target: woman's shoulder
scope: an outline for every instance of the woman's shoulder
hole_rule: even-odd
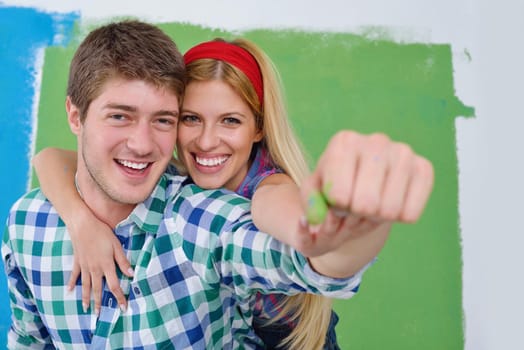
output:
[[[257,188],[262,181],[273,174],[282,173],[284,171],[274,165],[269,156],[268,150],[262,147],[258,147],[256,151],[256,155],[245,178],[236,191],[239,194],[247,198],[252,198]]]

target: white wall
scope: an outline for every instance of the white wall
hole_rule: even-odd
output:
[[[506,0],[493,5],[484,0],[477,6],[476,15],[472,20],[475,26],[473,61],[473,83],[477,89],[474,103],[478,117],[474,120],[458,120],[457,125],[457,141],[460,174],[460,211],[462,226],[464,270],[464,305],[466,312],[466,349],[524,349],[524,340],[522,336],[522,316],[524,312],[524,282],[522,278],[524,231],[522,224],[522,200],[524,196],[524,164],[517,156],[524,147],[524,140],[520,135],[524,129],[524,114],[521,107],[523,97],[522,86],[524,79],[524,49],[522,38],[524,31],[524,2]]]
[[[524,170],[523,161],[516,156],[524,147],[524,140],[518,136],[524,128],[524,114],[519,103],[524,97],[520,83],[524,82],[524,39],[524,2],[517,0],[490,1],[486,0],[398,0],[324,0],[315,2],[304,0],[273,0],[259,1],[207,0],[198,2],[161,0],[135,1],[80,0],[76,1],[48,0],[6,0],[3,4],[29,6],[61,12],[79,11],[83,19],[89,20],[124,15],[132,15],[157,21],[184,21],[232,30],[259,27],[283,28],[287,27],[358,32],[361,25],[385,26],[390,28],[398,40],[452,44],[456,94],[463,103],[476,108],[476,119],[457,119],[457,149],[459,162],[460,210],[463,250],[463,284],[466,350],[524,349],[521,317],[524,313],[524,285],[520,268],[524,266],[524,257],[520,252],[524,242],[524,230],[521,225]]]

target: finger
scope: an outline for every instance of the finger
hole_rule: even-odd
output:
[[[315,172],[303,180],[300,189],[300,194],[302,198],[302,204],[305,214],[305,224],[318,225],[323,221],[327,212],[327,205],[325,199],[319,191],[320,181],[319,173]]]
[[[131,266],[120,244],[118,244],[114,246],[114,257],[117,264],[120,270],[127,276],[132,278],[134,275],[134,271]]]
[[[414,161],[414,153],[408,145],[399,143],[391,150],[390,159],[390,166],[384,181],[379,210],[377,214],[377,218],[390,221],[400,220],[399,219],[404,208],[404,202],[406,198],[408,185],[411,179]]]
[[[116,274],[115,266],[105,272],[106,281],[108,288],[115,297],[120,308],[124,312],[127,307],[127,301],[123,292],[120,286],[120,281]]]
[[[364,217],[353,216],[350,220],[345,220],[342,224],[340,230],[342,232],[346,232],[346,237],[349,236],[351,240],[357,240],[375,230],[381,225],[388,223],[387,221],[379,220],[372,219]]]
[[[67,289],[71,292],[74,288],[78,279],[80,276],[80,267],[78,263],[75,258],[72,271],[67,285]]]
[[[362,222],[366,219],[358,215],[352,214],[347,214],[343,217],[335,214],[339,220],[336,227],[336,234],[332,236],[336,247],[337,246],[346,241],[349,237],[353,237],[355,234],[355,230],[360,227]]]
[[[434,172],[432,164],[426,159],[421,157],[417,157],[414,166],[414,174],[408,188],[407,196],[405,201],[404,208],[401,215],[401,219],[403,222],[412,223],[418,220],[426,204],[433,187],[434,179]]]
[[[315,171],[318,175],[320,184],[322,191],[330,206],[337,208],[344,209],[348,208],[354,189],[354,182],[359,158],[360,148],[363,138],[361,135],[350,131],[344,131],[338,133],[332,138],[322,156]]]
[[[345,218],[346,215],[342,216],[337,210],[331,209],[330,209],[326,218],[326,219],[321,226],[321,231],[320,229],[321,234],[329,236],[331,235],[332,236],[338,233],[340,226]]]
[[[367,234],[372,231],[376,229],[377,227],[385,222],[384,220],[375,220],[367,218],[363,218],[353,229],[352,237],[354,238]]]
[[[310,175],[303,179],[300,185],[300,193],[302,198],[303,208],[307,213],[308,205],[308,201],[310,196],[314,193],[320,191],[321,184],[320,179],[320,175],[315,169]]]
[[[346,216],[341,224],[342,227],[349,230],[354,230],[360,223],[363,219],[361,216],[351,213],[350,214]]]
[[[340,240],[341,232],[346,235],[350,235],[353,230],[361,224],[364,219],[360,216],[343,210],[330,208],[326,220],[322,224],[317,226],[313,232],[313,233],[323,240],[326,236],[337,236],[337,239]],[[311,234],[312,231],[311,226],[309,229]]]
[[[390,155],[391,143],[388,137],[382,134],[375,134],[368,137],[362,145],[357,172],[355,176],[355,186],[354,193],[351,199],[350,206],[352,212],[362,216],[372,217],[376,216],[380,208],[385,179],[391,162]]]
[[[304,216],[300,221],[296,234],[293,235],[292,244],[291,244],[294,248],[305,256],[310,258],[315,253],[311,250],[314,246],[313,245],[316,239],[315,235],[310,232],[308,223],[306,218]]]
[[[323,220],[317,224],[313,224],[310,220],[308,228],[309,233],[323,238],[326,236],[332,236],[336,234],[341,223],[343,219],[342,215],[334,214],[336,210],[330,209],[329,210],[326,204]]]
[[[102,303],[102,278],[98,275],[92,275],[91,277],[92,285],[92,289],[94,301],[94,305],[95,313],[98,316],[100,313],[100,311]]]
[[[328,211],[328,204],[325,198],[321,193],[317,191],[312,191],[309,195],[307,202],[306,217],[311,229],[315,232],[318,228],[313,229],[312,227],[320,225],[326,218]]]
[[[338,247],[348,238],[349,232],[344,231],[340,232],[340,228],[345,219],[345,215],[344,218],[337,214],[334,210],[330,210],[327,215],[325,221],[320,225],[318,233],[315,236],[316,253],[319,255],[327,253]]]
[[[82,304],[84,312],[86,312],[89,308],[90,303],[91,281],[90,275],[87,271],[83,271],[81,275],[82,289]]]

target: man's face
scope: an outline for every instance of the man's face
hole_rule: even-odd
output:
[[[172,156],[176,141],[177,123],[179,107],[177,95],[140,80],[129,80],[121,78],[114,78],[105,83],[99,96],[91,102],[83,124],[78,121],[78,109],[68,101],[67,106],[70,124],[73,131],[78,137],[78,149],[79,153],[77,178],[82,194],[97,201],[102,200],[108,205],[123,204],[132,207],[149,196]]]

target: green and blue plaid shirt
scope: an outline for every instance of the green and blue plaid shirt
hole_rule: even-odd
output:
[[[255,349],[261,346],[251,326],[254,295],[258,291],[292,294],[305,291],[340,298],[350,298],[359,284],[364,269],[350,279],[332,279],[316,274],[300,254],[256,229],[249,213],[249,201],[233,193],[217,190],[203,190],[193,185],[183,185],[184,177],[164,175],[150,197],[136,209],[114,229],[135,271],[133,280],[121,275],[121,286],[128,296],[128,309],[122,313],[109,289],[104,288],[102,309],[98,318],[91,309],[83,313],[80,284],[70,293],[66,288],[73,264],[73,249],[66,227],[51,204],[37,188],[16,202],[10,213],[3,240],[2,253],[7,274],[13,317],[13,323],[8,336],[9,348],[74,349]]]

